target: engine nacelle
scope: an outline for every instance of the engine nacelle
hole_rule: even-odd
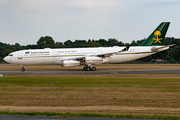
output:
[[[95,63],[99,63],[103,62],[103,58],[99,57],[86,57],[85,59],[85,63],[90,64]]]
[[[63,67],[71,67],[80,65],[80,61],[74,60],[64,60],[63,63]]]

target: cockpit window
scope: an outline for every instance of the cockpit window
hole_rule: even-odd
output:
[[[13,56],[13,54],[9,54],[8,56]]]
[[[25,51],[25,54],[29,54],[28,50],[26,53]]]

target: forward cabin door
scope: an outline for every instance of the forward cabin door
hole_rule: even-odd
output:
[[[18,59],[22,59],[22,57],[23,53],[21,52],[19,52],[18,55]]]

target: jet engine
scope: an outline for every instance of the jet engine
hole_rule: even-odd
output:
[[[80,61],[74,60],[64,60],[63,63],[63,67],[71,67],[80,65]]]

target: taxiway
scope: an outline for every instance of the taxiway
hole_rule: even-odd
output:
[[[80,69],[75,69],[77,70],[71,69],[67,70],[28,70],[23,72],[16,70],[0,70],[0,74],[180,74],[180,69],[136,69],[130,70],[132,69],[126,70],[110,69],[109,70],[105,69],[100,69],[96,71],[84,71]]]

